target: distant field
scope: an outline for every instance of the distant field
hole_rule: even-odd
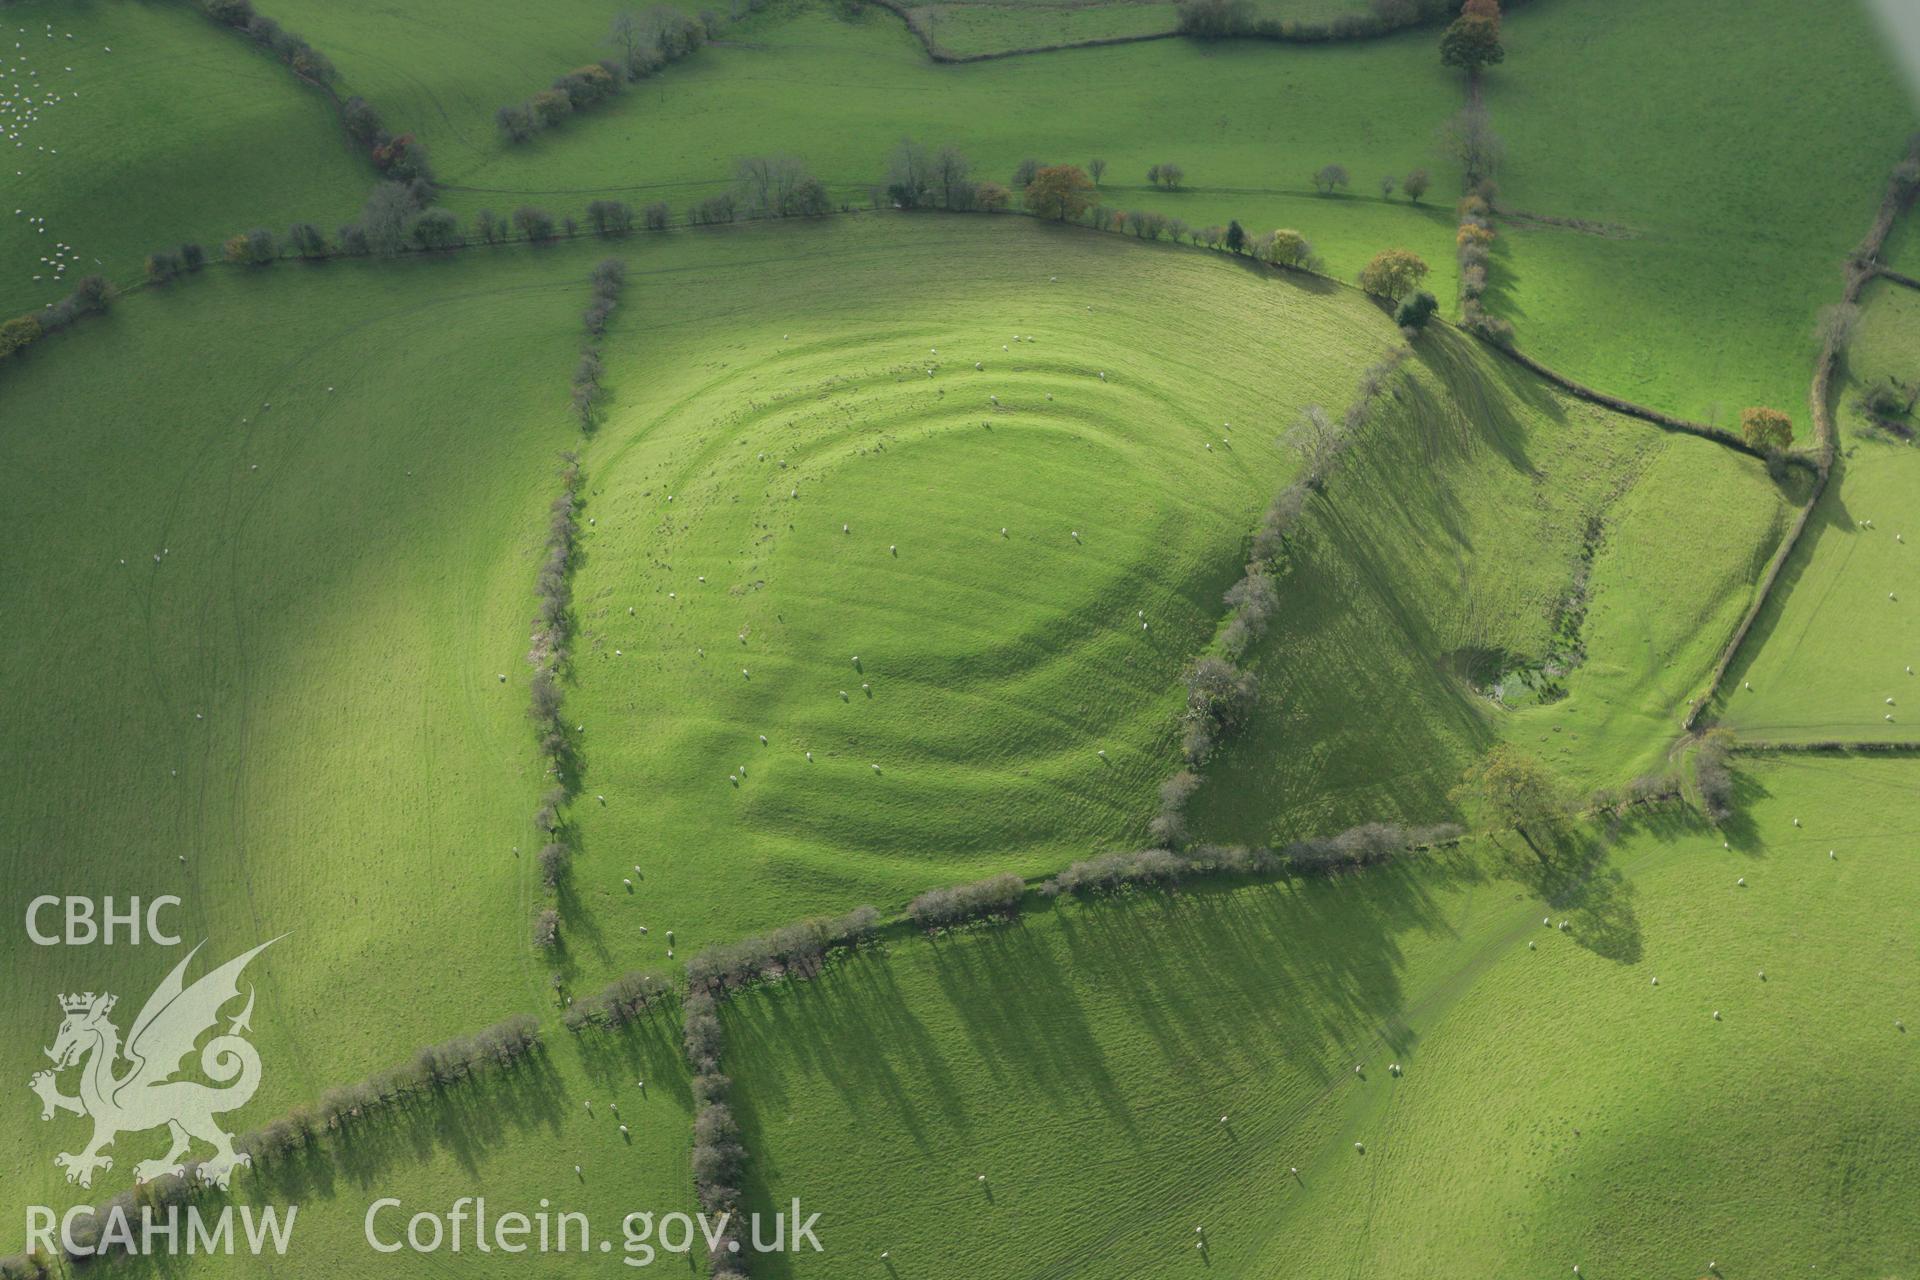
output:
[[[289,934],[255,964],[265,1085],[241,1124],[260,1122],[437,1040],[552,1001],[527,940],[534,893],[531,818],[541,781],[524,714],[531,584],[557,452],[579,438],[564,404],[591,254],[512,251],[440,261],[230,270],[128,298],[108,317],[88,320],[0,370],[0,507],[13,517],[0,679],[0,791],[10,856],[0,863],[0,897],[11,915],[37,894],[180,895],[188,944],[207,938],[209,959]],[[74,951],[28,945],[17,916],[0,941],[0,964],[24,996],[4,1007],[0,1077],[23,1082],[58,1028],[57,990],[114,990],[130,1016],[166,972],[154,947]],[[53,1135],[23,1094],[0,1134],[4,1221],[24,1202],[64,1205],[75,1195],[51,1162]]]
[[[375,177],[370,165],[352,152],[323,93],[302,85],[282,66],[200,16],[190,5],[24,0],[0,10],[0,30],[9,33],[0,78],[0,121],[13,141],[5,174],[6,208],[0,210],[0,318],[62,297],[80,275],[100,271],[121,282],[138,278],[146,253],[199,239],[216,255],[225,236],[262,224],[279,233],[294,219],[309,219],[329,230],[356,213]],[[62,275],[39,259],[52,257],[71,263]]]
[[[1584,792],[1657,769],[1687,705],[1750,600],[1753,584],[1783,525],[1787,505],[1757,463],[1691,437],[1675,436],[1552,394],[1462,339],[1423,339],[1417,392],[1378,419],[1307,516],[1281,586],[1283,609],[1250,663],[1263,677],[1262,709],[1253,734],[1220,755],[1197,802],[1203,836],[1225,841],[1272,843],[1372,820],[1433,821],[1452,812],[1447,795],[1472,757],[1502,736],[1538,755]],[[1530,681],[1558,688],[1559,697],[1529,692]]]
[[[716,44],[637,86],[622,98],[518,147],[502,142],[491,120],[496,106],[525,98],[569,65],[604,55],[598,21],[566,43],[557,18],[527,38],[521,59],[442,51],[449,26],[410,8],[403,22],[392,11],[288,10],[317,44],[334,52],[350,89],[370,97],[397,126],[416,130],[432,149],[450,206],[466,216],[486,206],[505,213],[528,200],[574,214],[599,195],[641,204],[664,199],[679,217],[691,201],[728,187],[733,157],[783,151],[802,157],[840,198],[862,204],[884,179],[888,153],[903,135],[960,146],[974,161],[976,176],[1005,182],[1025,157],[1083,164],[1098,154],[1108,161],[1106,204],[1159,210],[1199,226],[1237,218],[1253,229],[1295,225],[1307,232],[1338,274],[1350,277],[1381,247],[1403,243],[1435,265],[1443,294],[1452,287],[1452,178],[1433,150],[1432,128],[1459,103],[1458,79],[1437,65],[1430,31],[1353,45],[1299,47],[1260,42],[1208,44],[1172,40],[954,67],[935,65],[897,19],[872,6],[850,22],[814,6],[788,4],[749,19]],[[1379,201],[1376,179],[1424,166],[1435,169],[1434,208]],[[1311,173],[1327,162],[1345,162],[1356,174],[1351,194],[1330,200],[1313,194]],[[1169,159],[1184,165],[1190,190],[1169,194],[1148,187],[1147,169]],[[554,49],[551,72],[528,67],[536,52]],[[1359,84],[1392,84],[1393,93],[1355,93]]]
[[[1382,872],[1285,886],[1058,907],[1014,927],[894,947],[838,966],[822,981],[741,999],[728,1012],[763,1206],[798,1195],[821,1210],[830,1254],[764,1270],[768,1276],[856,1275],[888,1251],[896,1273],[1163,1276],[1191,1267],[1227,1276],[1476,1275],[1637,1275],[1826,1271],[1895,1275],[1920,1242],[1903,1208],[1920,1179],[1920,1124],[1884,1099],[1920,1080],[1909,1037],[1896,1028],[1920,994],[1905,956],[1905,912],[1885,913],[1916,876],[1909,849],[1920,768],[1905,760],[1759,763],[1741,775],[1745,816],[1730,852],[1717,835],[1676,812],[1628,825],[1561,901],[1543,907],[1530,858],[1476,847]]]
[[[347,82],[429,143],[460,213],[533,201],[575,211],[597,195],[683,207],[729,182],[725,158],[750,150],[797,153],[844,199],[865,202],[900,135],[961,145],[981,176],[1004,178],[1022,158],[1109,161],[1107,204],[1160,210],[1198,225],[1238,218],[1250,227],[1295,226],[1309,234],[1337,274],[1350,277],[1378,248],[1402,244],[1428,257],[1444,300],[1452,304],[1451,208],[1458,180],[1435,135],[1463,100],[1460,77],[1439,66],[1430,28],[1374,41],[1309,46],[1172,40],[946,67],[935,65],[895,18],[872,7],[850,20],[813,5],[783,4],[728,28],[728,37],[602,108],[520,147],[501,142],[490,121],[495,106],[522,99],[567,66],[599,56],[604,14],[585,1],[557,14],[438,18],[430,12],[341,11],[297,0],[287,14],[340,60]],[[1901,140],[1916,122],[1864,14],[1767,0],[1758,7],[1721,0],[1684,12],[1647,0],[1597,7],[1571,0],[1538,0],[1507,17],[1508,60],[1487,77],[1487,102],[1506,145],[1500,202],[1513,209],[1619,227],[1602,235],[1509,220],[1489,296],[1531,350],[1591,382],[1686,415],[1728,421],[1749,402],[1798,408],[1812,313],[1834,293],[1833,265],[1862,232]],[[1144,31],[1147,6],[1087,8],[942,6],[942,39],[980,48],[1088,29]],[[1436,175],[1430,210],[1378,200],[1377,180],[1422,166]],[[1774,121],[1756,130],[1728,105],[1756,80],[1775,86]],[[1328,161],[1347,164],[1355,185],[1336,200],[1314,197],[1308,175]],[[1191,190],[1171,195],[1145,187],[1146,167],[1167,159],[1183,165]],[[1631,79],[1645,86],[1623,100],[1616,87]]]
[[[1178,7],[1165,0],[960,0],[954,3],[926,3],[913,7],[913,21],[943,53],[956,56],[977,56],[1127,37],[1171,34],[1178,28]],[[1320,21],[1345,15],[1369,12],[1365,0],[1260,0],[1253,7],[1259,18],[1269,21]]]
[[[1618,225],[1626,239],[1503,222],[1507,242],[1489,302],[1536,355],[1610,391],[1692,417],[1731,426],[1749,403],[1772,404],[1792,414],[1805,436],[1814,312],[1838,297],[1837,265],[1865,233],[1906,136],[1919,124],[1892,61],[1873,56],[1880,37],[1861,6],[1712,0],[1681,6],[1646,0],[1590,5],[1571,0],[1536,0],[1505,19],[1507,61],[1487,76],[1487,104],[1507,151],[1498,176],[1502,206]],[[1756,82],[1769,85],[1770,107],[1764,129],[1735,105]]]
[[[1864,384],[1891,372],[1910,384],[1920,381],[1920,293],[1882,282],[1869,285],[1841,387],[1842,461],[1805,537],[1721,697],[1720,719],[1740,733],[1767,739],[1912,740],[1920,723],[1920,691],[1908,669],[1920,667],[1920,632],[1910,612],[1920,601],[1920,526],[1911,523],[1920,494],[1920,453],[1909,443],[1868,431],[1850,404]]]

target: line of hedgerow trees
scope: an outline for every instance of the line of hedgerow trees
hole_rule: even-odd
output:
[[[502,106],[495,114],[495,123],[508,142],[521,143],[617,96],[627,85],[646,78],[696,51],[708,40],[717,38],[726,19],[709,9],[694,18],[668,4],[658,4],[641,11],[626,11],[616,14],[601,44],[612,50],[611,56],[578,67],[556,78],[549,87],[523,101]],[[750,9],[762,8],[766,0],[751,0]]]

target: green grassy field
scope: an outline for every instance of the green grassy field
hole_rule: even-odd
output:
[[[1806,386],[1815,349],[1810,333],[1814,312],[1838,297],[1838,264],[1866,232],[1890,170],[1917,121],[1892,61],[1876,56],[1877,31],[1859,6],[1716,0],[1680,8],[1648,0],[1593,6],[1570,0],[1539,0],[1507,16],[1507,61],[1487,77],[1486,103],[1507,152],[1498,175],[1501,205],[1532,213],[1592,220],[1622,229],[1612,236],[1502,222],[1508,240],[1489,305],[1516,324],[1522,343],[1543,359],[1609,391],[1695,418],[1733,426],[1741,408],[1757,402],[1783,408],[1807,435]],[[1741,106],[1753,84],[1769,86],[1764,128]]]
[[[1139,848],[1177,750],[1183,669],[1213,643],[1257,519],[1298,465],[1280,439],[1307,404],[1344,411],[1365,367],[1404,340],[1382,307],[1341,283],[1384,246],[1416,249],[1453,315],[1456,172],[1435,135],[1466,94],[1428,29],[1349,45],[1165,40],[941,66],[888,11],[800,0],[730,14],[707,48],[522,147],[501,141],[492,113],[594,58],[621,0],[388,7],[259,0],[432,155],[450,211],[693,201],[725,189],[741,153],[798,155],[847,207],[831,217],[254,269],[215,264],[0,361],[0,508],[9,537],[0,677],[0,972],[0,1081],[44,1067],[65,991],[115,991],[127,1021],[178,953],[32,946],[17,921],[36,894],[181,895],[183,933],[219,960],[283,934],[250,972],[265,1082],[236,1132],[509,1014],[541,1016],[549,1047],[525,1069],[446,1089],[317,1152],[240,1175],[235,1199],[303,1206],[289,1275],[521,1274],[517,1257],[374,1255],[360,1238],[373,1199],[586,1210],[606,1235],[625,1212],[693,1209],[692,1089],[673,1012],[585,1040],[560,1029],[558,1000],[765,928],[1006,870],[1036,878],[1092,853]],[[1777,753],[1737,756],[1736,816],[1712,829],[1678,802],[1539,832],[1545,853],[1487,833],[1358,874],[1038,903],[1011,924],[927,939],[897,925],[814,980],[741,991],[724,1007],[753,1208],[820,1210],[827,1254],[754,1261],[754,1276],[1415,1276],[1904,1275],[1920,1158],[1904,1111],[1916,990],[1904,901],[1920,761]],[[1277,844],[1371,820],[1442,820],[1464,767],[1499,742],[1541,758],[1573,801],[1673,767],[1681,725],[1810,481],[1570,398],[1446,324],[1433,325],[1293,534],[1272,628],[1246,659],[1264,686],[1255,723],[1213,758],[1188,814],[1196,840]],[[1515,322],[1521,348],[1602,389],[1725,426],[1753,402],[1788,409],[1805,444],[1813,325],[1916,117],[1864,14],[1779,0],[1537,0],[1511,13],[1485,98],[1505,147],[1489,309]],[[320,93],[188,4],[17,0],[0,57],[0,138],[16,144],[0,317],[45,303],[94,270],[131,285],[148,249],[354,215],[375,178]],[[1752,740],[1910,740],[1920,460],[1854,405],[1870,384],[1920,381],[1920,291],[1871,284],[1835,390],[1841,460],[1708,719]],[[1033,219],[868,209],[899,138],[962,147],[979,177],[1005,181],[1022,159],[1106,163],[1105,205],[1308,234],[1335,280]],[[551,897],[533,864],[547,768],[527,718],[535,581],[564,449],[583,467],[564,716],[579,751],[569,876]],[[127,1136],[90,1192],[60,1178],[85,1122],[47,1124],[19,1084],[0,1124],[0,1219],[122,1191],[161,1135]],[[1170,5],[934,0],[937,40],[961,53],[1156,29]],[[608,399],[585,433],[567,402],[595,262],[627,262],[619,308],[599,347]],[[246,1258],[125,1268],[167,1277],[258,1273]],[[1906,217],[1884,259],[1920,276],[1920,221]],[[1379,177],[1427,167],[1427,203],[1379,196]],[[550,900],[564,912],[562,948],[542,955],[529,926]],[[1267,0],[1270,12],[1324,18],[1360,0]],[[1310,173],[1345,163],[1352,189],[1316,195]],[[1185,167],[1185,191],[1145,185],[1163,161]]]
[[[1883,1101],[1916,1074],[1911,1037],[1896,1029],[1917,995],[1900,928],[1883,910],[1912,874],[1906,847],[1920,775],[1911,761],[1761,763],[1741,775],[1748,815],[1731,848],[1680,814],[1654,814],[1603,843],[1589,833],[1549,908],[1530,860],[1476,846],[1373,875],[1055,909],[1010,928],[899,946],[837,966],[824,980],[739,1001],[728,1013],[767,1205],[797,1194],[821,1211],[830,1253],[763,1274],[885,1274],[884,1249],[895,1274],[1166,1275],[1196,1265],[1209,1274],[1326,1276],[1362,1274],[1595,1275],[1765,1274],[1792,1269],[1894,1275],[1919,1243],[1900,1210],[1919,1175],[1911,1122]],[[1541,928],[1545,910],[1570,931]]]
[[[185,934],[223,958],[284,932],[290,935],[257,962],[262,1054],[275,1065],[245,1122],[258,1122],[447,1036],[550,1002],[527,941],[535,885],[530,856],[539,768],[525,719],[530,591],[557,452],[579,438],[564,402],[592,254],[510,252],[442,261],[225,272],[140,295],[10,363],[0,381],[0,505],[17,517],[2,635],[11,657],[0,680],[0,784],[9,857],[0,863],[0,895],[16,909],[38,894],[181,895]],[[74,950],[30,946],[17,922],[0,943],[7,974],[35,998],[6,1004],[0,1073],[23,1080],[58,1026],[57,990],[111,989],[133,1004],[159,982],[171,960],[153,947]],[[43,1128],[22,1103],[21,1121],[0,1128],[8,1217],[19,1202],[68,1203]]]
[[[138,279],[145,254],[189,240],[202,241],[215,257],[224,237],[262,224],[279,233],[296,218],[314,221],[328,230],[355,214],[374,178],[371,166],[352,152],[324,95],[298,82],[283,66],[201,17],[188,5],[22,0],[0,14],[6,56],[0,64],[0,120],[10,141],[6,207],[0,213],[0,316],[30,310],[64,295],[79,276],[100,271],[121,282]],[[69,264],[61,272],[42,257]]]
[[[1447,794],[1473,756],[1499,737],[1516,741],[1584,792],[1656,770],[1686,708],[1741,614],[1788,512],[1782,495],[1754,462],[1692,437],[1670,435],[1549,392],[1460,338],[1422,340],[1418,390],[1377,420],[1324,497],[1313,502],[1282,588],[1283,610],[1252,662],[1263,678],[1263,711],[1252,735],[1220,757],[1199,800],[1202,832],[1212,839],[1259,843],[1327,833],[1369,820],[1432,821],[1450,812]]]
[[[431,143],[458,210],[538,201],[573,208],[598,195],[681,206],[728,183],[727,158],[745,149],[800,154],[842,198],[862,200],[883,174],[886,150],[903,134],[960,144],[983,175],[1006,175],[1025,156],[1080,162],[1098,154],[1110,162],[1109,205],[1158,209],[1200,226],[1235,216],[1251,226],[1300,226],[1344,276],[1386,244],[1411,246],[1439,268],[1442,292],[1452,290],[1450,215],[1371,198],[1378,177],[1428,166],[1439,178],[1433,201],[1451,203],[1454,165],[1440,154],[1435,131],[1461,103],[1461,81],[1438,65],[1430,29],[1378,41],[1319,46],[1171,41],[953,67],[936,66],[892,16],[873,10],[851,20],[808,6],[781,6],[729,28],[728,39],[648,81],[616,103],[520,147],[501,142],[489,124],[492,109],[540,86],[520,62],[497,66],[480,36],[448,58],[446,30],[466,26],[428,13],[345,12],[297,5],[289,12],[340,60],[349,82]],[[1704,16],[1634,0],[1627,11],[1545,0],[1509,16],[1509,59],[1488,78],[1488,106],[1506,142],[1502,204],[1541,215],[1590,219],[1620,230],[1600,235],[1511,220],[1490,296],[1534,351],[1595,383],[1691,416],[1726,421],[1752,401],[1798,408],[1812,314],[1832,294],[1832,266],[1861,233],[1913,115],[1890,64],[1877,57],[1867,17],[1768,0],[1761,11],[1719,2]],[[557,70],[594,53],[589,5],[551,22],[519,17],[511,35]],[[1022,9],[1017,14],[944,18],[957,39],[987,41],[1038,23],[1095,21],[1080,10]],[[1774,85],[1773,125],[1756,131],[1731,104],[1756,79]],[[1313,197],[1307,175],[1329,160],[1350,166],[1355,194],[1329,201]],[[1184,165],[1192,190],[1172,195],[1142,188],[1146,166],[1168,158]],[[1650,66],[1674,68],[1623,104],[1615,87]],[[1788,34],[1762,42],[1742,37],[1757,22]]]
[[[605,347],[615,405],[584,456],[591,518],[577,581],[582,642],[568,716],[585,726],[575,958],[589,977],[641,955],[664,962],[669,927],[683,949],[873,898],[892,905],[931,885],[1007,869],[1037,873],[1096,848],[1139,841],[1166,771],[1181,666],[1210,639],[1254,520],[1294,466],[1273,441],[1304,403],[1343,404],[1362,364],[1396,337],[1380,312],[1352,291],[1276,277],[1224,258],[1017,220],[881,214],[799,228],[677,233],[637,250],[624,318]]]
[[[1385,244],[1407,244],[1450,276],[1453,226],[1450,210],[1384,203],[1373,194],[1378,175],[1434,166],[1441,179],[1432,200],[1450,203],[1431,131],[1459,103],[1459,81],[1436,64],[1430,31],[1359,45],[1299,47],[1253,42],[1202,45],[1176,40],[954,67],[934,65],[898,20],[874,7],[850,21],[813,6],[787,3],[729,29],[729,37],[635,87],[616,101],[517,147],[502,141],[491,123],[494,108],[544,87],[515,59],[511,74],[475,53],[443,54],[446,29],[463,25],[414,8],[403,18],[390,11],[289,8],[286,15],[339,60],[347,87],[377,103],[395,126],[416,130],[432,149],[451,206],[466,215],[487,206],[505,213],[526,200],[576,212],[594,197],[670,202],[677,216],[690,201],[728,187],[735,156],[783,151],[801,156],[840,198],[865,203],[870,188],[884,181],[888,153],[903,134],[963,147],[980,177],[1003,181],[1028,156],[1083,164],[1097,154],[1109,161],[1107,204],[1160,210],[1200,226],[1237,217],[1251,227],[1298,226],[1306,231],[1339,274],[1350,275]],[[1355,169],[1354,194],[1327,200],[1314,195],[1309,175],[1331,160]],[[1191,190],[1170,194],[1148,188],[1146,169],[1166,159],[1183,164]],[[599,55],[597,24],[554,69]],[[529,51],[545,50],[561,36],[513,28]],[[1391,94],[1356,94],[1356,84],[1393,84]]]
[[[1839,391],[1842,461],[1781,584],[1724,688],[1718,709],[1720,720],[1740,733],[1772,740],[1914,740],[1912,669],[1920,660],[1909,610],[1920,588],[1920,569],[1913,558],[1920,536],[1905,526],[1920,488],[1920,456],[1910,443],[1870,429],[1851,405],[1864,386],[1891,373],[1910,384],[1920,379],[1920,293],[1880,281],[1869,285]]]

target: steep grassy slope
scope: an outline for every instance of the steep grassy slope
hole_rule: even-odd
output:
[[[1920,1176],[1914,1122],[1884,1099],[1916,1078],[1911,1038],[1896,1027],[1916,997],[1899,900],[1915,872],[1905,850],[1920,773],[1906,761],[1763,764],[1743,776],[1750,814],[1732,849],[1679,815],[1652,816],[1605,847],[1590,833],[1568,851],[1556,902],[1542,906],[1536,864],[1483,848],[1352,879],[1061,908],[1007,929],[899,946],[837,967],[825,980],[736,1002],[729,1019],[767,1205],[798,1194],[822,1211],[828,1254],[767,1275],[849,1275],[888,1251],[896,1273],[1161,1276],[1192,1265],[1215,1275],[1473,1274],[1494,1276],[1703,1274],[1712,1261],[1727,1275],[1806,1269],[1893,1274],[1920,1243],[1899,1209]],[[1547,909],[1569,932],[1540,927]]]
[[[1211,782],[1196,803],[1208,838],[1265,843],[1388,817],[1429,822],[1449,810],[1446,795],[1473,754],[1503,735],[1545,759],[1580,789],[1617,785],[1657,765],[1692,694],[1750,599],[1752,585],[1782,526],[1783,499],[1754,462],[1692,437],[1671,435],[1551,393],[1460,338],[1435,336],[1420,342],[1416,380],[1400,403],[1379,415],[1325,493],[1310,502],[1281,589],[1282,607],[1270,634],[1249,659],[1263,679],[1262,709],[1253,732],[1209,766]]]
[[[254,1024],[268,1068],[258,1102],[235,1120],[252,1124],[446,1036],[547,1002],[529,947],[531,828],[539,771],[524,716],[531,585],[557,451],[579,438],[563,403],[591,254],[511,252],[462,259],[214,275],[167,292],[149,291],[47,343],[0,373],[0,506],[13,516],[0,679],[0,901],[13,925],[0,938],[0,961],[19,995],[0,1013],[0,1073],[24,1081],[59,1024],[56,991],[114,990],[127,1020],[179,957],[154,948],[32,947],[20,927],[28,900],[42,894],[181,896],[183,933],[218,959],[286,933],[251,971],[260,991]],[[0,1136],[8,1221],[21,1202],[66,1203],[51,1143],[78,1137],[40,1124],[25,1095]]]
[[[0,316],[27,310],[62,296],[78,276],[101,271],[120,282],[137,279],[147,252],[199,240],[217,257],[221,238],[258,225],[280,232],[298,218],[331,228],[356,212],[374,176],[370,165],[353,154],[324,95],[296,80],[285,68],[183,4],[59,3],[24,0],[1,12],[0,123],[6,131],[5,208],[0,210]],[[42,258],[68,263],[63,273]]]

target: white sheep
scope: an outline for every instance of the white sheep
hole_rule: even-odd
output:
[[[760,734],[758,737],[760,744],[764,746],[768,745],[768,739],[766,735]]]

